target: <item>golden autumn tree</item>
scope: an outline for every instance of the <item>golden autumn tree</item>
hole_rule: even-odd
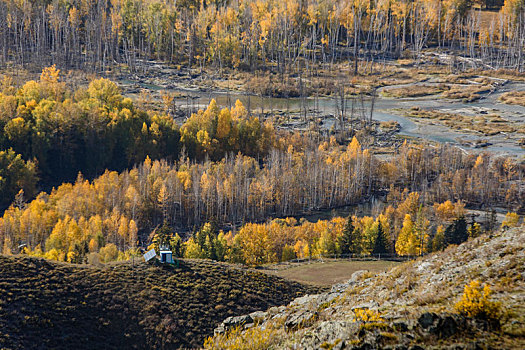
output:
[[[403,225],[400,232],[395,245],[396,253],[401,256],[414,255],[419,254],[418,247],[418,241],[417,237],[414,223],[410,214],[406,214],[403,221]]]

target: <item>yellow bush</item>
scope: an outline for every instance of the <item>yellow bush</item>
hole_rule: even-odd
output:
[[[103,247],[101,248],[99,252],[101,260],[105,263],[108,262],[112,261],[117,260],[119,251],[118,250],[115,244],[111,243],[110,243]]]
[[[204,344],[205,349],[243,350],[259,350],[268,349],[275,340],[275,329],[271,327],[268,327],[264,330],[258,327],[254,327],[244,330],[240,327],[236,327],[226,333],[207,338]]]
[[[357,309],[353,310],[356,321],[360,321],[365,323],[370,322],[383,322],[384,320],[379,312],[367,309]]]
[[[518,214],[513,212],[508,212],[505,217],[505,218],[502,223],[501,227],[504,228],[509,228],[518,227],[520,218]]]
[[[491,320],[498,320],[501,315],[501,307],[500,303],[489,300],[492,293],[490,287],[486,284],[482,287],[480,282],[478,280],[474,280],[464,287],[464,292],[460,301],[455,306],[456,311],[460,314],[469,317]]]

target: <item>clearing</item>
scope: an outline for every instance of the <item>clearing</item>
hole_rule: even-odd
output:
[[[325,260],[324,262],[318,261],[307,263],[280,265],[274,265],[267,268],[269,273],[280,277],[295,281],[312,285],[328,286],[348,280],[354,272],[361,270],[367,270],[373,272],[381,272],[389,270],[401,263],[394,261],[361,261],[331,260]]]

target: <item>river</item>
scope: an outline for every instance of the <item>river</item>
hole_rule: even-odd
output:
[[[404,115],[403,111],[415,107],[453,113],[463,113],[472,115],[479,114],[499,114],[511,123],[525,123],[525,108],[520,106],[503,104],[498,101],[498,97],[506,91],[519,90],[525,90],[525,83],[519,82],[511,82],[504,85],[494,93],[484,95],[480,100],[468,103],[454,100],[448,100],[433,96],[429,96],[421,98],[391,98],[377,97],[374,102],[373,119],[379,121],[397,121],[400,126],[400,135],[442,143],[449,143],[457,146],[468,152],[489,151],[495,153],[512,155],[520,157],[525,156],[525,148],[519,146],[516,139],[504,134],[488,136],[470,131],[454,130],[443,125],[422,125],[417,123],[412,119]],[[215,99],[220,107],[232,107],[236,100],[240,100],[244,106],[255,112],[271,112],[285,114],[289,112],[297,114],[306,109],[309,115],[314,114],[324,117],[322,128],[329,129],[335,122],[335,118],[329,117],[337,114],[337,101],[332,98],[289,98],[261,97],[234,91],[229,92],[221,91],[205,91],[176,87],[167,88],[157,85],[127,80],[119,82],[125,86],[132,84],[137,85],[154,93],[164,90],[177,93],[180,97],[175,97],[175,103],[178,107],[195,111],[208,105],[211,99]],[[356,109],[364,110],[367,115],[371,107],[371,98],[364,99],[346,99],[347,111],[352,111],[352,103]],[[466,147],[462,141],[475,141],[486,140],[491,144],[483,148]]]

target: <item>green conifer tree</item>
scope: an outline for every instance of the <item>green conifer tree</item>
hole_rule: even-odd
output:
[[[387,254],[389,251],[389,242],[387,238],[381,223],[379,220],[377,228],[377,233],[375,242],[373,250],[373,254]]]
[[[352,233],[351,235],[350,248],[350,253],[354,255],[358,255],[362,254],[363,251],[362,246],[362,232],[360,228],[355,228]]]
[[[351,253],[350,249],[352,245],[352,236],[354,231],[353,220],[351,215],[349,215],[341,236],[339,238],[339,247],[341,254],[347,254]]]
[[[468,239],[468,233],[466,219],[462,216],[452,222],[446,229],[444,235],[444,239],[445,247],[451,244],[460,244],[464,242]]]

